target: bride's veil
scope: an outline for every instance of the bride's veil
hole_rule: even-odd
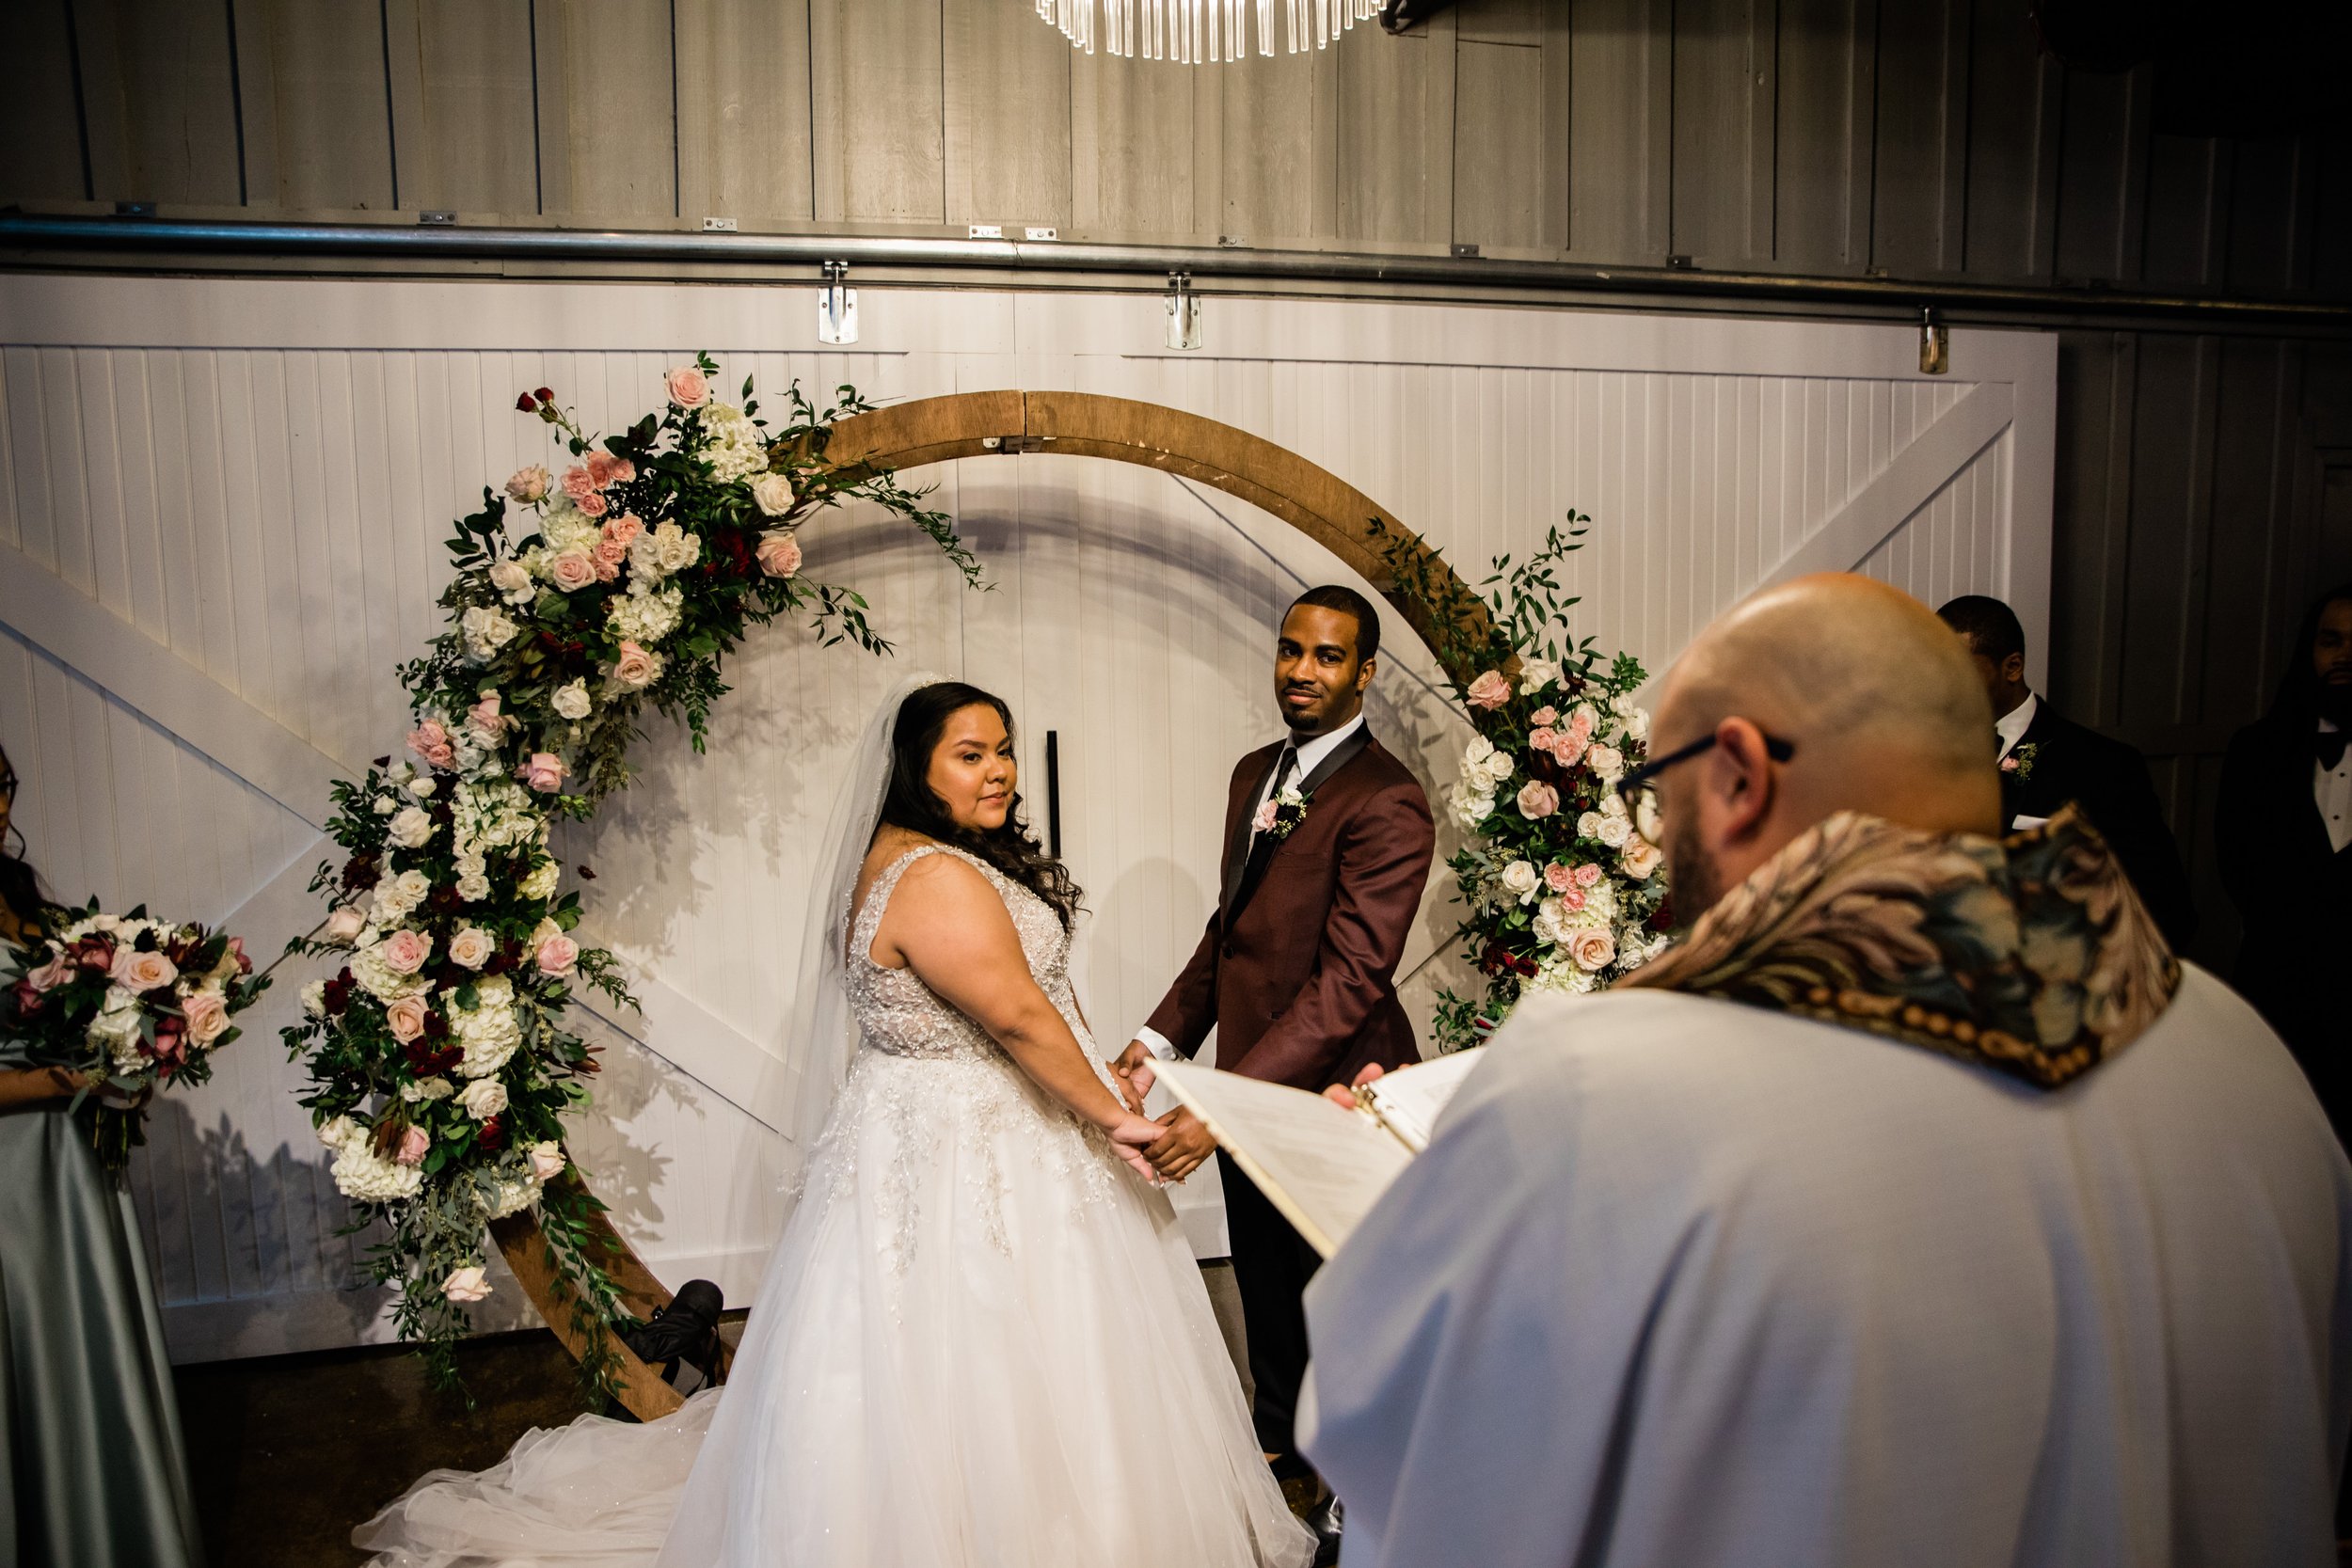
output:
[[[892,736],[899,708],[911,693],[941,678],[925,672],[901,679],[875,711],[839,769],[840,785],[813,861],[800,973],[782,1053],[787,1075],[784,1130],[791,1142],[786,1157],[787,1191],[797,1191],[799,1173],[812,1151],[857,1049],[858,1034],[845,986],[846,929],[851,898],[877,825],[892,771]]]

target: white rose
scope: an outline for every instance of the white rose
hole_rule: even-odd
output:
[[[529,1154],[532,1174],[535,1179],[543,1182],[560,1175],[565,1167],[567,1162],[558,1144],[551,1139],[532,1146]]]
[[[517,635],[519,628],[502,610],[493,606],[474,606],[467,609],[461,618],[461,634],[464,644],[469,655],[479,660],[485,660]]]
[[[383,794],[375,797],[372,802],[372,809],[374,815],[381,816],[390,816],[402,808],[397,798],[389,794]]]
[[[435,1076],[415,1081],[402,1085],[399,1092],[402,1100],[410,1103],[434,1101],[448,1098],[455,1092],[453,1084],[447,1077]]]
[[[305,1013],[312,1018],[325,1016],[325,980],[314,979],[303,987],[300,993],[301,1004]]]
[[[487,932],[477,927],[467,925],[453,933],[449,941],[448,956],[452,961],[469,969],[479,970],[495,950],[495,944]]]
[[[504,1110],[508,1103],[508,1094],[502,1083],[494,1076],[472,1080],[456,1096],[458,1103],[476,1120],[485,1120]]]
[[[1580,815],[1575,828],[1580,838],[1596,838],[1599,836],[1599,830],[1605,818],[1599,812],[1588,811]]]
[[[1467,744],[1460,767],[1462,779],[1477,784],[1485,781],[1486,766],[1495,753],[1495,748],[1483,735],[1474,737]]]
[[[1602,816],[1597,832],[1593,836],[1611,848],[1622,848],[1633,836],[1632,824],[1623,816]]]
[[[485,1299],[492,1290],[483,1267],[469,1266],[453,1271],[442,1283],[443,1293],[451,1302],[474,1303]]]
[[[393,815],[388,828],[388,841],[398,847],[420,848],[431,839],[436,826],[430,814],[416,806],[406,806]]]
[[[558,714],[567,719],[576,721],[586,718],[591,708],[591,701],[583,679],[577,679],[555,691],[550,704]]]
[[[1552,661],[1531,657],[1521,660],[1521,690],[1531,696],[1549,686],[1558,678],[1560,666]]]
[[[1524,860],[1517,860],[1505,866],[1501,876],[1502,884],[1523,904],[1532,900],[1542,884],[1541,875],[1533,863]]]
[[[517,885],[517,893],[523,897],[532,899],[544,899],[552,895],[560,881],[561,864],[550,858],[538,863]]]
[[[519,606],[528,603],[535,594],[531,570],[520,562],[513,559],[505,559],[491,564],[488,573],[489,580],[510,605]]]
[[[1564,943],[1569,932],[1565,906],[1558,898],[1545,898],[1540,903],[1532,925],[1532,932],[1539,942],[1556,946]]]
[[[1505,752],[1497,749],[1485,764],[1485,775],[1489,787],[1499,787],[1516,772],[1515,757]]]
[[[1645,839],[1636,836],[1626,845],[1620,854],[1620,862],[1628,876],[1636,880],[1647,880],[1662,863],[1662,852],[1658,846]]]
[[[1613,782],[1624,774],[1625,766],[1622,754],[1616,748],[1606,745],[1593,745],[1586,753],[1586,764],[1597,776],[1605,783]]]
[[[485,873],[480,870],[461,872],[454,885],[456,893],[462,900],[470,903],[479,903],[487,900],[492,895],[492,888]]]
[[[430,774],[413,779],[405,786],[409,794],[420,800],[428,800],[436,793],[437,782]]]
[[[1569,954],[1574,962],[1588,973],[1596,973],[1607,967],[1617,957],[1613,934],[1607,927],[1591,927],[1577,931],[1569,942]]]
[[[337,1116],[321,1124],[316,1131],[317,1137],[323,1147],[333,1148],[341,1147],[356,1130],[355,1125],[347,1116]]]
[[[686,569],[700,559],[701,542],[698,536],[687,534],[674,524],[665,524],[656,532],[660,546],[661,564],[665,573],[674,575]]]
[[[762,513],[769,516],[779,516],[790,512],[794,499],[789,478],[784,474],[771,472],[759,476],[751,483],[751,490],[755,502]]]

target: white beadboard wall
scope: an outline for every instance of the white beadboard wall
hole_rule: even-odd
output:
[[[2045,646],[2056,346],[2044,336],[1961,330],[1949,378],[1917,376],[1913,328],[1370,303],[1210,300],[1205,350],[1166,352],[1156,296],[866,289],[861,344],[818,352],[813,290],[555,284],[13,277],[0,298],[0,734],[24,780],[16,816],[55,894],[236,923],[265,956],[315,915],[298,884],[324,852],[315,827],[324,778],[396,747],[406,719],[391,671],[436,629],[447,522],[518,465],[553,457],[544,425],[513,410],[516,390],[549,385],[594,427],[616,428],[655,404],[660,370],[700,346],[771,392],[852,382],[877,400],[1001,388],[1071,388],[1184,406],[1293,448],[1383,502],[1476,578],[1495,553],[1525,554],[1571,506],[1597,521],[1567,574],[1582,631],[1661,669],[1701,624],[1778,570],[1857,565],[1930,601],[1971,590],[2007,595]],[[1043,826],[1043,736],[1059,733],[1065,849],[1092,908],[1079,970],[1106,1052],[1144,1017],[1196,939],[1213,899],[1223,783],[1237,753],[1274,736],[1266,658],[1275,617],[1302,584],[1343,574],[1316,546],[1239,500],[1149,469],[1027,454],[925,472],[989,566],[993,592],[963,594],[929,546],[858,513],[812,526],[808,570],[866,591],[898,656],[880,662],[779,626],[732,659],[707,757],[657,728],[630,789],[564,844],[568,863],[592,866],[590,930],[626,954],[660,1003],[614,1029],[597,1109],[573,1128],[573,1147],[644,1256],[671,1282],[702,1273],[746,1298],[772,1237],[777,1109],[748,1090],[787,1012],[814,835],[849,736],[901,669],[960,674],[1006,694],[1021,720],[1033,818]],[[165,1097],[133,1178],[177,1357],[199,1359],[381,1339],[389,1327],[294,1094],[301,1077],[275,1040],[303,976],[289,969],[205,1090]],[[1429,687],[1429,659],[1392,616],[1374,724],[1440,791],[1466,729]],[[1185,1218],[1204,1257],[1222,1250],[1216,1194],[1188,1191]],[[1406,963],[1417,967],[1451,927],[1441,870]],[[1442,956],[1407,987],[1416,1007],[1460,969]],[[485,1327],[520,1321],[512,1286],[485,1304]]]

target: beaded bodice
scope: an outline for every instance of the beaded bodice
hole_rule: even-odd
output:
[[[1091,1055],[1094,1049],[1076,1006],[1068,971],[1070,939],[1052,909],[1030,891],[975,856],[945,845],[924,845],[898,858],[876,878],[851,927],[844,983],[866,1049],[904,1057],[1001,1057],[1001,1049],[975,1022],[932,991],[912,970],[885,968],[871,961],[871,944],[886,906],[907,868],[926,855],[948,854],[978,869],[1002,898],[1011,917],[1032,975]]]

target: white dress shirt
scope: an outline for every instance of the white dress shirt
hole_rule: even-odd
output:
[[[1296,744],[1297,761],[1287,786],[1294,787],[1311,773],[1346,738],[1364,726],[1364,718],[1360,711],[1357,717],[1336,730]],[[1174,1060],[1179,1054],[1170,1041],[1146,1024],[1137,1029],[1134,1037],[1161,1060]],[[1252,819],[1272,794],[1274,775],[1270,771],[1248,810]],[[1249,847],[1254,847],[1257,833],[1253,828]]]
[[[2342,851],[2352,839],[2352,747],[2348,749],[2332,771],[2315,759],[2313,764],[2314,798],[2328,830],[2333,850]],[[2324,718],[2319,723],[2320,733],[2332,733],[2340,727]]]
[[[2038,697],[2029,691],[2024,700],[2009,713],[1997,719],[1994,726],[2001,741],[2001,748],[1996,760],[2005,760],[2020,742],[2031,724],[2039,707]]]

